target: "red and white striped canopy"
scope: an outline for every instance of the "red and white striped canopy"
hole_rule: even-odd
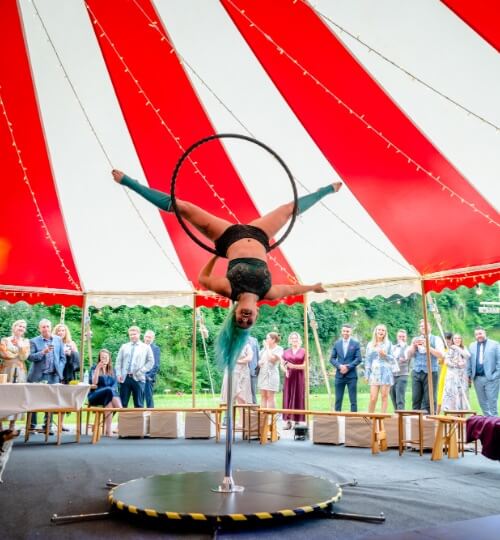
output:
[[[280,249],[273,251],[270,263],[275,282],[324,282],[328,287],[327,298],[403,294],[419,289],[422,280],[427,291],[500,279],[500,7],[497,2],[366,0],[64,0],[3,0],[0,4],[0,144],[3,194],[0,218],[0,299],[80,305],[85,293],[90,304],[186,304],[198,288],[197,273],[210,255],[190,241],[172,214],[165,214],[111,181],[110,171],[114,166],[154,188],[168,192],[173,167],[184,150],[201,137],[227,132],[251,135],[275,149],[293,171],[301,195],[340,178],[346,186],[301,217]],[[230,221],[247,222],[291,198],[290,184],[276,163],[249,143],[215,142],[204,146],[182,169],[177,194]]]

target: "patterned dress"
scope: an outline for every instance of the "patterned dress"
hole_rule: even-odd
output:
[[[239,360],[253,354],[249,344],[246,344],[233,370],[232,383],[232,393],[233,403],[238,398],[245,403],[252,403],[251,381],[250,376],[249,362],[240,362]],[[221,399],[225,404],[227,401],[227,369],[224,374],[223,382],[221,392]]]
[[[277,346],[268,352],[265,348],[261,353],[259,361],[260,369],[257,384],[259,390],[266,390],[276,392],[279,390],[280,377],[279,372],[280,359],[283,353],[283,349],[281,346]],[[271,361],[271,355],[276,355],[280,357],[276,363]]]
[[[305,381],[303,369],[287,369],[283,385],[283,409],[304,409],[305,405]],[[289,364],[304,364],[305,360],[305,350],[299,347],[295,352],[292,348],[284,350],[283,361]],[[283,419],[299,422],[305,420],[304,415],[283,414]]]
[[[15,373],[16,375],[16,382],[26,382],[27,376],[25,361],[28,357],[30,353],[30,341],[26,338],[17,338],[17,344],[13,343],[13,336],[2,338],[0,345],[0,357],[2,361],[0,368],[0,373],[7,374],[7,378],[8,382],[13,382]]]
[[[442,407],[442,411],[453,410],[470,410],[470,405],[468,394],[468,384],[466,371],[468,358],[470,357],[470,353],[466,350],[452,346],[446,353],[444,361],[447,368],[443,394]]]
[[[392,346],[390,342],[380,345],[375,346],[370,342],[367,346],[366,351],[365,366],[365,370],[369,385],[375,385],[379,386],[384,385],[388,385],[392,386],[394,383],[394,377],[393,373],[399,371],[399,365],[392,355]],[[386,353],[385,357],[381,356],[379,352],[382,348]]]

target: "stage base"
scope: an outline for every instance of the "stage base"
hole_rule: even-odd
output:
[[[159,475],[133,480],[117,486],[110,491],[109,500],[113,511],[127,513],[129,518],[135,516],[143,519],[172,521],[212,525],[232,523],[242,525],[257,523],[270,524],[275,521],[331,511],[332,505],[341,498],[342,490],[339,485],[329,480],[317,477],[271,471],[235,471],[233,475],[235,483],[245,487],[244,491],[239,493],[219,493],[212,491],[223,481],[223,474],[219,472],[200,472]]]

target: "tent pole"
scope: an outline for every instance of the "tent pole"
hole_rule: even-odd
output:
[[[426,346],[427,367],[428,375],[428,386],[429,398],[430,414],[434,414],[435,408],[433,389],[432,366],[430,351],[430,342],[428,328],[428,314],[424,282],[422,279],[421,283],[422,303],[424,326],[424,331]]]
[[[87,307],[87,296],[84,292],[83,299],[81,315],[81,329],[80,352],[80,382],[84,381],[83,380],[84,372],[84,367],[83,369],[84,364],[85,344],[85,330]]]
[[[331,390],[330,383],[326,369],[324,358],[321,347],[317,330],[318,326],[311,306],[309,309],[309,314],[310,324],[312,329],[316,347],[318,354],[320,362],[322,373],[327,391],[330,409],[333,410],[333,400]]]
[[[197,328],[196,313],[196,293],[193,296],[193,313],[192,324],[193,328],[192,335],[192,407],[194,408],[196,405],[196,332]]]
[[[304,294],[303,326],[304,342],[305,355],[304,362],[304,378],[305,386],[304,390],[305,394],[305,409],[309,409],[310,395],[310,373],[309,350],[308,321],[307,314],[307,307],[308,303],[307,294]],[[309,416],[306,416],[306,421],[309,426]]]

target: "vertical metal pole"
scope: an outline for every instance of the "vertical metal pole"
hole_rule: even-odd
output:
[[[227,406],[226,419],[226,435],[225,458],[225,469],[223,483],[216,488],[213,488],[212,491],[222,493],[242,492],[245,488],[243,486],[235,485],[232,476],[232,450],[233,428],[233,391],[232,387],[233,373],[233,369],[228,366],[227,371],[227,391],[226,402]]]
[[[85,330],[87,310],[87,295],[84,293],[83,298],[81,317],[81,329],[80,352],[80,382],[83,382],[84,370],[85,343]]]
[[[60,319],[60,324],[64,324],[65,322],[65,306],[61,306]]]
[[[310,392],[310,372],[309,351],[308,328],[308,320],[307,309],[308,301],[307,294],[304,294],[303,326],[304,344],[305,353],[304,364],[304,373],[305,389],[304,387],[305,395],[305,408],[309,410]],[[309,426],[309,416],[306,416],[306,422]]]
[[[192,334],[192,407],[194,408],[196,405],[196,353],[197,349],[196,342],[196,332],[197,328],[196,313],[196,302],[197,298],[196,293],[193,296],[193,312],[192,323],[193,327]]]
[[[430,351],[430,342],[428,328],[428,314],[424,282],[422,279],[421,283],[422,305],[423,311],[424,331],[426,346],[427,369],[428,371],[428,386],[429,398],[430,414],[434,414],[435,408],[433,389],[432,364],[431,356]]]

